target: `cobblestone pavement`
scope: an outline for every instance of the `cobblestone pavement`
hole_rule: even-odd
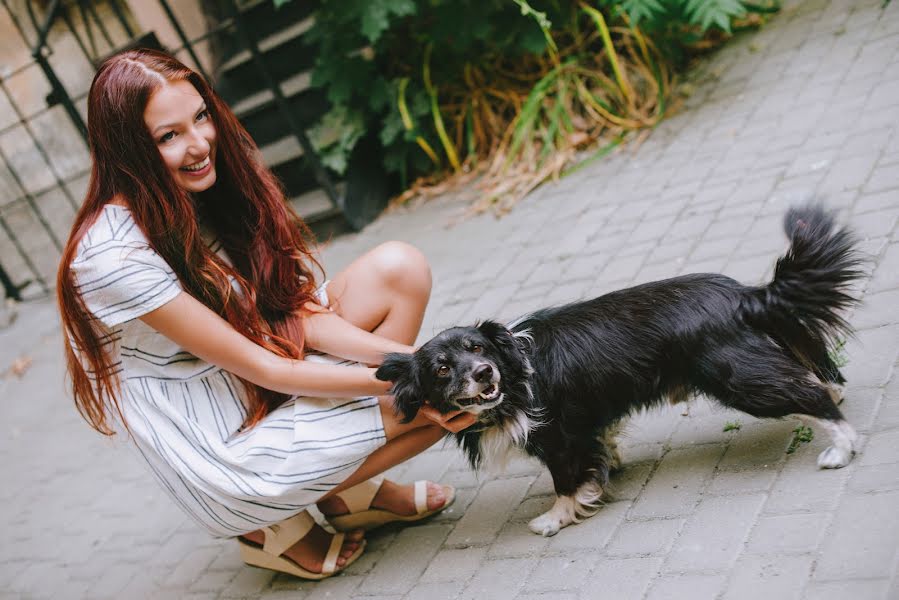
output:
[[[826,446],[823,434],[787,455],[795,421],[764,422],[695,402],[684,416],[681,406],[635,417],[623,442],[624,472],[614,478],[612,496],[597,516],[546,539],[527,532],[526,522],[551,505],[551,481],[539,465],[519,459],[503,475],[476,477],[453,446],[437,447],[395,470],[397,479],[433,478],[458,486],[457,504],[427,524],[372,533],[367,553],[344,575],[314,584],[241,565],[235,542],[211,539],[187,520],[157,486],[144,466],[120,444],[103,440],[80,422],[64,390],[57,319],[50,303],[22,306],[16,323],[0,333],[0,369],[22,354],[34,360],[22,379],[7,372],[0,381],[2,544],[0,548],[0,598],[170,598],[565,599],[792,598],[857,600],[899,598],[899,377],[895,372],[899,338],[899,5],[881,9],[881,0],[791,2],[764,30],[742,36],[704,64],[685,110],[659,127],[647,140],[535,192],[501,221],[487,215],[445,227],[462,206],[449,198],[383,217],[359,235],[336,240],[323,251],[331,273],[380,240],[404,239],[422,248],[432,262],[436,285],[421,339],[445,326],[487,317],[511,318],[536,307],[594,295],[635,283],[694,271],[721,271],[750,284],[762,281],[785,244],[779,223],[787,205],[820,196],[861,234],[871,274],[862,287],[864,302],[851,317],[859,335],[846,345],[848,388],[843,410],[862,435],[862,451],[846,469],[817,471],[814,458]],[[728,421],[740,421],[741,429],[724,432]]]

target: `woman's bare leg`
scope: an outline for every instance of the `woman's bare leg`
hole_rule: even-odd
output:
[[[395,241],[381,244],[357,259],[332,279],[327,289],[332,308],[343,318],[358,327],[404,344],[412,345],[417,338],[430,296],[432,280],[430,268],[424,255],[412,245]],[[442,438],[446,431],[427,419],[420,418],[408,424],[400,424],[394,415],[391,398],[381,398],[381,410],[388,443],[370,456],[346,482],[325,496],[318,506],[326,514],[340,514],[346,511],[345,504],[333,495],[368,479],[418,454]],[[415,514],[412,486],[399,486],[386,480],[373,500],[374,506],[402,514]],[[445,501],[442,488],[435,484],[428,484],[428,507],[432,509],[441,507]]]
[[[431,274],[427,261],[416,248],[401,242],[388,242],[380,245],[357,259],[330,281],[327,290],[332,309],[345,319],[358,327],[404,344],[412,345],[417,337],[431,292]],[[345,504],[333,495],[368,479],[418,454],[443,437],[445,430],[421,416],[408,424],[401,424],[394,414],[391,398],[381,398],[381,411],[388,442],[372,454],[346,481],[326,495],[318,505],[325,514],[339,514],[346,511]],[[317,526],[309,534],[285,552],[286,556],[310,571],[320,572],[324,554],[330,542],[330,534]],[[385,481],[374,500],[372,505],[402,514],[415,514],[411,488]],[[337,566],[342,566],[357,548],[363,536],[362,531],[348,532]],[[446,502],[441,486],[428,484],[428,509],[438,508]],[[261,545],[264,539],[260,530],[242,536]]]
[[[358,327],[403,344],[412,345],[417,338],[430,296],[432,282],[430,268],[424,255],[414,247],[402,242],[386,242],[376,247],[354,261],[332,279],[327,288],[333,310],[343,318]]]

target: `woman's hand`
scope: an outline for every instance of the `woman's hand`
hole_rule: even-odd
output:
[[[457,433],[473,425],[477,420],[477,416],[471,413],[463,411],[453,411],[446,414],[442,414],[432,407],[428,406],[424,406],[419,409],[424,416],[452,433]]]

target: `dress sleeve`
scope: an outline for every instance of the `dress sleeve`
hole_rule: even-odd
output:
[[[176,297],[181,290],[177,277],[164,259],[151,248],[137,227],[131,227],[128,235],[96,242],[87,236],[71,266],[78,290],[91,314],[109,328],[137,318],[162,306]]]

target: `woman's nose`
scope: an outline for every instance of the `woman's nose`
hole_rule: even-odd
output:
[[[210,147],[209,141],[207,139],[203,134],[203,132],[196,128],[191,128],[188,140],[188,152],[193,155],[195,155],[199,158],[203,158],[209,153]]]

